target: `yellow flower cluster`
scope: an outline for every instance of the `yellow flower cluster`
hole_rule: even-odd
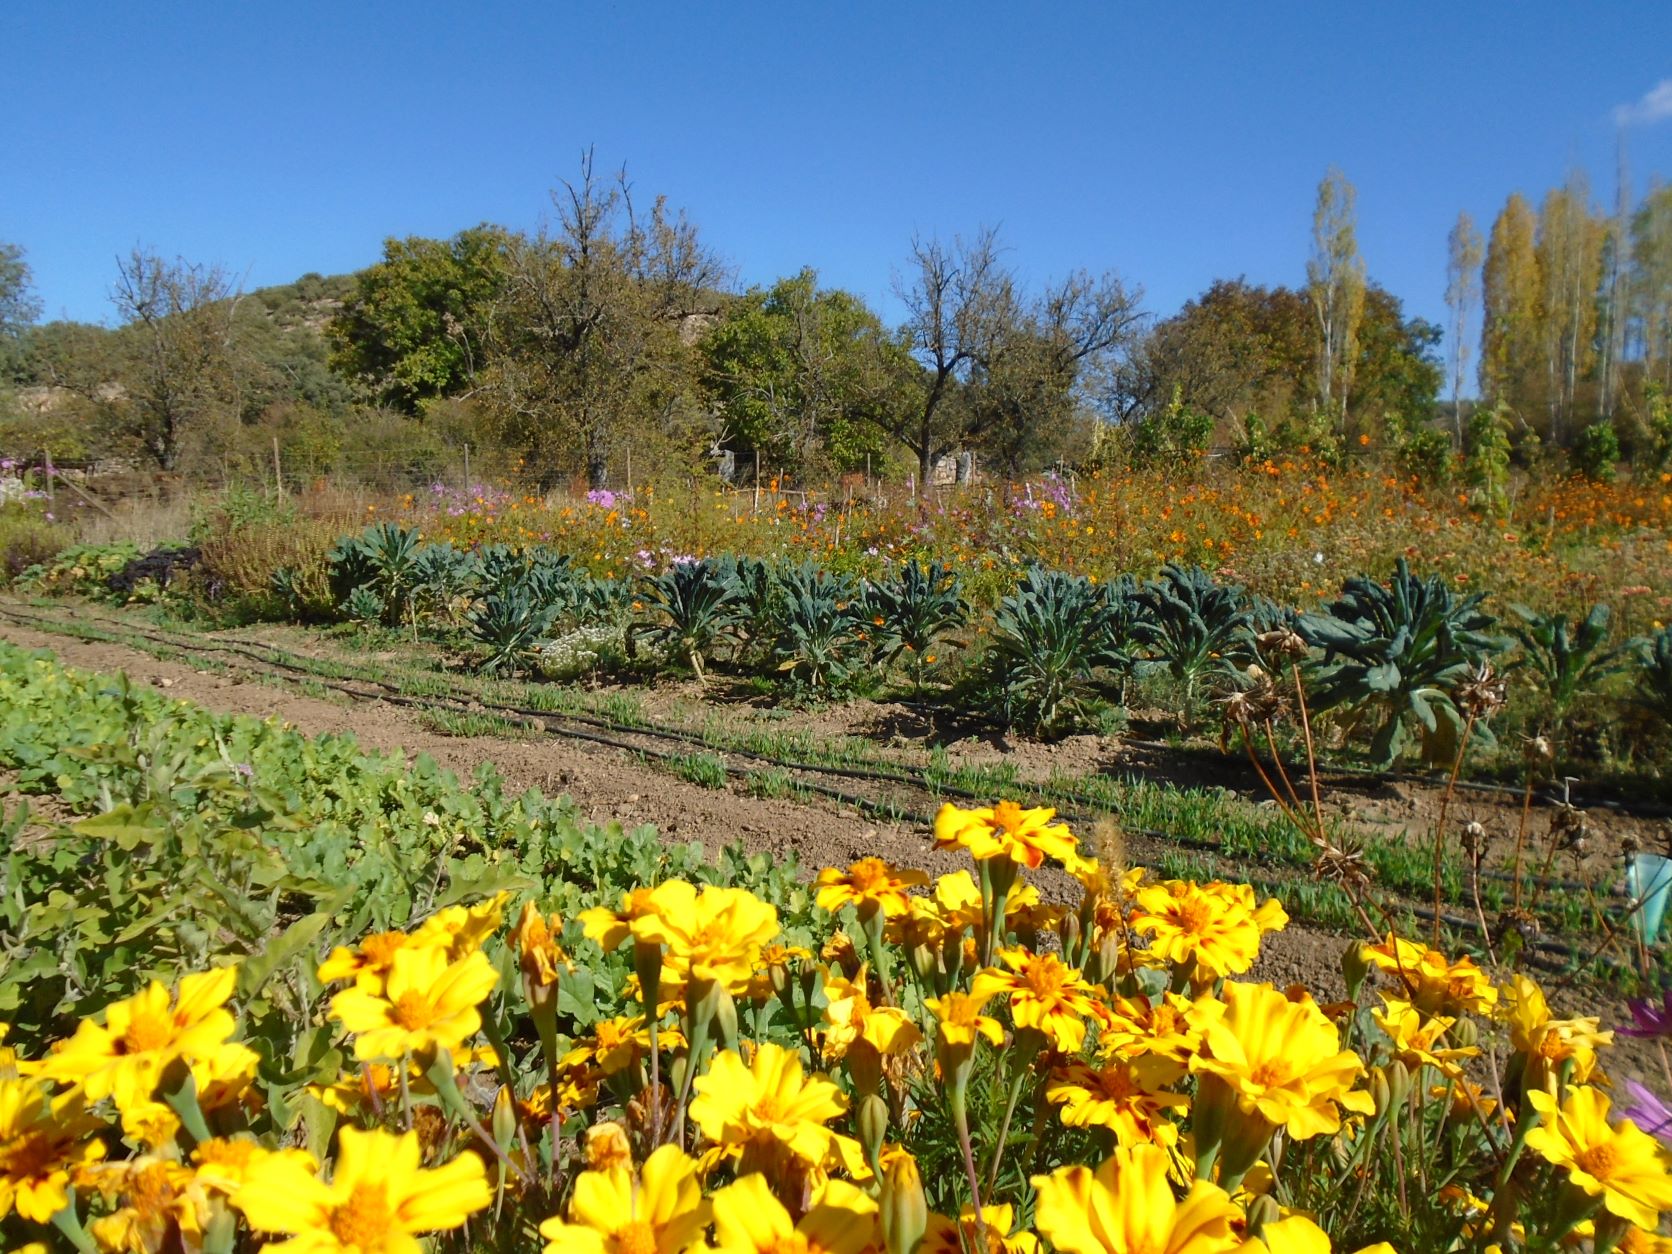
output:
[[[1394,935],[1352,947],[1350,965],[1377,976],[1335,1005],[1251,979],[1263,936],[1286,925],[1282,908],[1242,885],[1148,880],[1140,870],[1097,864],[1051,812],[1005,804],[940,814],[936,837],[973,865],[937,878],[870,858],[824,871],[787,932],[777,908],[744,889],[671,881],[635,889],[569,925],[528,902],[507,928],[508,893],[333,950],[318,967],[317,1015],[292,1058],[269,1056],[240,1029],[235,965],[141,988],[34,1059],[0,1049],[0,1224],[14,1244],[141,1252],[257,1248],[309,1254],[416,1251],[430,1234],[461,1232],[482,1248],[523,1248],[537,1230],[548,1254],[952,1254],[975,1248],[1006,1254],[1326,1254],[1399,1236],[1397,1207],[1353,1200],[1380,1187],[1457,1248],[1555,1248],[1576,1239],[1646,1251],[1672,1195],[1667,1156],[1652,1136],[1611,1112],[1600,1061],[1612,1038],[1594,1018],[1559,1018],[1524,974],[1496,982],[1481,967]],[[1483,1031],[1501,1036],[1508,1066],[1483,1086]],[[1448,1183],[1411,1198],[1402,1162]]]

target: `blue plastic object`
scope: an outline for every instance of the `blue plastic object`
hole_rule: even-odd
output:
[[[1628,900],[1637,904],[1631,913],[1632,920],[1642,940],[1647,944],[1658,940],[1669,903],[1669,892],[1672,888],[1672,859],[1656,854],[1638,853],[1629,858],[1626,875]]]

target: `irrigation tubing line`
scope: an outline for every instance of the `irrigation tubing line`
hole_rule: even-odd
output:
[[[1374,768],[1341,763],[1330,763],[1319,767],[1320,776],[1335,774],[1378,780],[1413,783],[1440,788],[1447,784],[1448,776],[1442,772],[1429,773],[1410,771],[1380,771]],[[1657,802],[1602,796],[1589,803],[1592,808],[1604,808],[1627,816],[1647,818],[1672,818],[1672,806]],[[1454,786],[1458,789],[1522,799],[1525,788],[1486,782],[1459,779]],[[1178,747],[1165,741],[1149,740],[1128,740],[1123,742],[1134,747],[1172,751]],[[1602,791],[1604,786],[1595,782],[1574,778],[1569,786],[1571,792]],[[1535,791],[1533,799],[1537,805],[1555,805],[1560,803],[1560,798]],[[1302,770],[1302,763],[1284,763],[1292,772]]]
[[[536,723],[548,734],[591,743],[662,762],[678,761],[682,754],[638,745],[600,732],[551,725],[559,721],[576,721],[624,734],[667,738],[706,745],[698,735],[674,729],[637,727],[588,716],[491,703],[456,696],[412,697],[382,679],[334,679],[295,662],[260,656],[250,646],[291,658],[302,656],[259,642],[225,642],[157,635],[129,624],[120,624],[122,631],[181,654],[224,653],[245,658],[261,666],[296,672],[307,681],[348,696],[381,700],[393,705],[421,710],[440,707],[466,713],[488,711],[515,715],[522,721]],[[968,800],[987,800],[982,794],[950,784],[931,784],[906,774],[800,763],[748,749],[724,750],[780,769],[907,784],[930,793]],[[898,802],[881,801],[811,781],[795,781],[794,787],[875,816],[932,827],[933,818]],[[1127,834],[1190,850],[1230,858],[1244,857],[1216,842],[1168,830],[1122,824]],[[23,613],[14,604],[2,604],[0,615],[25,624],[87,636],[87,628],[57,618]],[[1537,938],[1529,944],[1536,951],[1568,959],[1569,966],[1585,958],[1578,947],[1552,939]],[[1455,930],[1482,934],[1478,920],[1442,912],[1440,921]],[[722,761],[716,762],[729,778],[751,779],[753,771]],[[1432,922],[1434,912],[1413,902],[1399,904],[1412,915]],[[1064,810],[1062,817],[1077,824],[1091,821],[1093,816]],[[109,642],[122,644],[120,635],[94,627]],[[1256,865],[1279,870],[1283,865],[1253,856]],[[1262,879],[1273,885],[1301,882],[1298,878]],[[354,683],[382,690],[379,695],[367,694]],[[1600,954],[1594,960],[1621,966]],[[1551,887],[1565,887],[1563,881],[1549,881]],[[115,620],[93,616],[108,625]]]

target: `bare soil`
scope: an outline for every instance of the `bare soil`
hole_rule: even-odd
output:
[[[959,866],[958,858],[932,850],[930,833],[916,825],[884,823],[833,803],[760,798],[727,789],[710,789],[670,776],[615,748],[562,739],[527,740],[447,736],[425,728],[415,711],[383,702],[320,698],[232,673],[218,674],[111,643],[83,641],[0,622],[0,637],[22,647],[48,649],[72,666],[106,673],[124,672],[133,680],[217,711],[277,719],[307,734],[348,733],[370,747],[428,756],[465,778],[482,762],[493,762],[511,788],[569,794],[592,821],[653,825],[671,840],[701,842],[710,853],[733,840],[776,857],[794,853],[809,869],[873,855],[939,872]],[[830,736],[859,736],[900,747],[942,744],[954,761],[1015,763],[1026,779],[1051,774],[1138,773],[1192,787],[1223,787],[1252,796],[1260,795],[1253,772],[1235,760],[1124,743],[1116,737],[1080,736],[1052,745],[1012,740],[984,727],[938,724],[918,706],[859,701],[786,716],[783,725]],[[1426,840],[1440,802],[1438,789],[1419,784],[1331,778],[1325,803],[1334,811],[1368,825]],[[1295,922],[1267,939],[1253,976],[1282,986],[1304,983],[1323,1001],[1341,996],[1340,958],[1349,937]],[[1592,825],[1596,835],[1584,855],[1566,864],[1578,874],[1604,875],[1627,840],[1659,843],[1658,824],[1599,812]],[[1477,817],[1489,828],[1495,857],[1512,848],[1521,810],[1519,799],[1477,793],[1451,803],[1454,817]],[[1553,1003],[1566,1014],[1602,1014],[1605,1027],[1631,1021],[1617,994],[1568,987],[1550,989]],[[1659,1053],[1623,1038],[1612,1058],[1613,1073],[1666,1087]],[[701,694],[672,686],[639,693],[656,717],[690,718]],[[315,638],[307,649],[300,633],[284,632],[283,647],[326,657],[337,651]],[[1046,897],[1067,899],[1067,879],[1051,874],[1039,882]],[[1156,855],[1159,846],[1134,838],[1127,853],[1138,864]],[[1543,837],[1549,811],[1534,811],[1529,840]],[[707,707],[703,718],[747,719],[749,713]],[[0,798],[12,791],[0,776]]]

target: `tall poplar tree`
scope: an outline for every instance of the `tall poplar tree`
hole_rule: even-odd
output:
[[[1493,223],[1488,242],[1482,282],[1483,318],[1479,379],[1484,400],[1493,404],[1503,402],[1525,419],[1536,400],[1538,354],[1539,270],[1535,246],[1535,219],[1528,201],[1519,193],[1512,194]]]
[[[1365,268],[1356,243],[1356,190],[1339,169],[1331,167],[1319,185],[1313,219],[1312,252],[1307,264],[1308,293],[1317,325],[1317,397],[1322,410],[1335,413],[1343,426],[1352,385],[1353,368],[1358,356],[1357,337],[1365,302]]]
[[[1448,237],[1448,258],[1446,299],[1452,315],[1451,340],[1453,417],[1455,436],[1460,445],[1462,439],[1461,392],[1469,352],[1468,335],[1469,314],[1480,295],[1480,270],[1484,252],[1483,241],[1469,214],[1462,211]]]
[[[1630,278],[1633,337],[1644,364],[1644,380],[1672,388],[1672,185],[1654,186],[1631,220],[1632,244]]]
[[[1540,281],[1539,319],[1551,443],[1560,443],[1571,425],[1578,380],[1594,363],[1597,301],[1606,226],[1591,213],[1588,185],[1582,173],[1575,170],[1564,186],[1548,191],[1540,208],[1536,247]]]

